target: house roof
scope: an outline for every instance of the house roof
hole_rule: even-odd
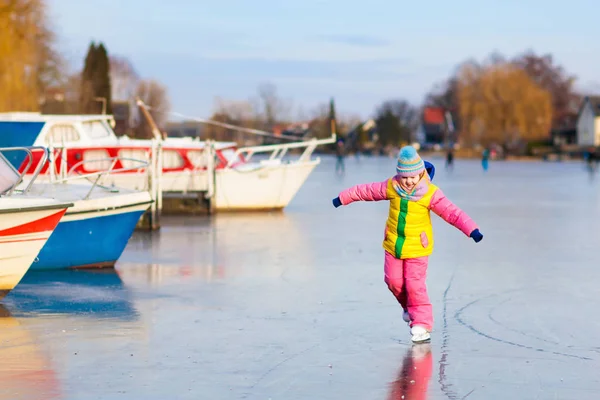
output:
[[[423,110],[423,123],[426,124],[440,124],[440,125],[445,123],[444,116],[444,109],[440,107],[425,107]]]
[[[595,115],[596,116],[600,116],[600,96],[585,96],[583,100],[581,110],[585,105],[585,104],[589,102]]]

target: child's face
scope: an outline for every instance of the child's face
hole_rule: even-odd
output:
[[[416,176],[408,177],[400,177],[399,180],[400,184],[405,190],[409,191],[413,190],[418,183],[421,179],[423,175],[423,173],[421,174]]]

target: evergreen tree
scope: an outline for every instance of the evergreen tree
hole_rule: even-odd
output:
[[[96,47],[94,41],[90,45],[85,59],[84,68],[82,72],[81,83],[80,98],[81,112],[85,114],[93,113],[95,104],[94,97],[93,77],[93,73],[96,67]]]
[[[334,100],[335,99],[331,98],[329,108],[329,116],[330,130],[330,134],[339,134],[337,131],[337,125]]]
[[[109,64],[108,55],[106,49],[102,43],[96,46],[93,41],[88,50],[82,75],[81,84],[81,112],[85,114],[94,114],[101,113],[104,101],[106,105],[106,114],[112,113],[111,100],[111,90]]]
[[[96,49],[96,67],[94,73],[94,92],[96,97],[105,99],[106,105],[106,114],[112,114],[111,99],[110,65],[109,63],[109,59],[107,51],[104,45],[101,42]],[[101,101],[99,104],[102,105]]]
[[[388,100],[383,103],[376,109],[375,116],[375,121],[381,144],[385,146],[389,145],[394,146],[400,146],[410,143],[414,138],[412,137],[417,128],[419,120],[419,111],[405,100]]]

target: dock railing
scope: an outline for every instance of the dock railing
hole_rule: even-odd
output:
[[[83,199],[89,199],[92,193],[96,187],[106,190],[114,190],[115,188],[108,187],[100,184],[101,179],[116,173],[120,173],[147,167],[149,163],[145,161],[141,160],[123,157],[112,157],[110,158],[103,158],[81,161],[75,164],[71,167],[66,175],[59,178],[56,178],[50,182],[61,184],[70,183],[79,180],[86,180],[93,184]],[[110,162],[110,168],[83,174],[73,174],[82,163],[93,163],[96,162],[101,163]],[[140,164],[135,166],[116,168],[115,167],[118,161],[127,161]]]
[[[60,183],[67,183],[79,179],[84,179],[93,184],[85,199],[89,198],[96,187],[100,187],[104,189],[110,190],[111,188],[101,185],[101,179],[114,174],[131,171],[135,171],[146,173],[147,187],[153,201],[150,207],[149,214],[149,224],[151,229],[156,231],[160,226],[160,215],[162,211],[162,187],[161,183],[162,173],[162,142],[153,138],[148,160],[143,160],[119,156],[113,157],[82,160],[70,166],[67,164],[68,154],[68,146],[55,147],[51,146],[49,148],[50,159],[49,170],[51,177],[51,182]],[[77,168],[85,164],[96,163],[106,163],[110,163],[109,167],[101,170],[83,174],[77,172]],[[60,156],[60,165],[57,177],[55,173],[55,168],[51,165],[56,163],[56,156],[57,152]],[[115,168],[118,161],[127,161],[136,165],[125,167]]]
[[[33,183],[40,173],[44,165],[49,158],[49,152],[47,148],[39,146],[23,146],[21,147],[4,147],[0,148],[0,163],[2,170],[3,183],[5,184],[0,194],[12,195],[17,187],[23,182],[25,176],[31,168],[34,161],[33,152],[38,151],[43,152],[42,158],[34,170],[30,179],[30,181],[23,191],[24,194],[29,191]],[[27,164],[21,173],[6,159],[3,153],[6,152],[14,152],[17,151],[22,151],[26,153],[27,160]]]
[[[236,150],[235,155],[228,162],[226,168],[231,168],[240,155],[244,157],[245,161],[248,163],[255,154],[264,153],[271,153],[268,160],[272,162],[280,162],[289,150],[294,149],[305,148],[298,160],[295,162],[305,162],[310,161],[310,158],[317,146],[335,143],[336,139],[336,135],[332,135],[331,137],[324,139],[318,139],[314,138],[309,140],[296,142],[269,145],[265,145],[242,147]]]

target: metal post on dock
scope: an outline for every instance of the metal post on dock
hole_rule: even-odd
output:
[[[67,149],[65,145],[63,139],[63,142],[61,150],[61,155],[60,172],[59,177],[64,181],[67,177],[68,173],[67,156]]]
[[[147,184],[149,192],[153,201],[150,207],[150,211],[148,215],[148,228],[153,231],[154,216],[156,212],[157,204],[156,206],[155,189],[155,147],[156,145],[154,139],[151,142],[151,147],[149,157],[149,163],[146,177],[147,179]]]
[[[151,151],[149,163],[149,170],[147,175],[148,179],[148,186],[152,199],[154,200],[150,208],[150,212],[148,216],[148,226],[150,230],[156,230],[160,228],[160,215],[162,208],[162,195],[160,182],[162,173],[161,162],[161,153],[162,147],[160,141],[152,139]]]
[[[48,170],[50,178],[50,182],[54,183],[55,181],[56,183],[56,163],[55,150],[52,144],[52,141],[48,146]]]
[[[144,103],[141,99],[137,98],[136,102],[150,126],[153,135],[150,165],[150,173],[148,174],[149,182],[149,188],[154,201],[150,209],[149,222],[149,229],[156,230],[160,228],[160,217],[162,210],[163,199],[162,196],[162,186],[161,182],[162,178],[162,146],[163,138],[159,129]]]
[[[155,180],[156,184],[156,206],[157,212],[155,220],[157,221],[156,229],[160,229],[160,216],[162,215],[163,201],[162,179],[163,167],[163,144],[162,139],[157,141],[156,162]]]
[[[207,201],[207,208],[209,214],[213,214],[215,210],[216,197],[215,196],[216,179],[215,172],[215,151],[213,143],[211,140],[206,140],[205,145],[206,167],[207,191],[205,197]]]

